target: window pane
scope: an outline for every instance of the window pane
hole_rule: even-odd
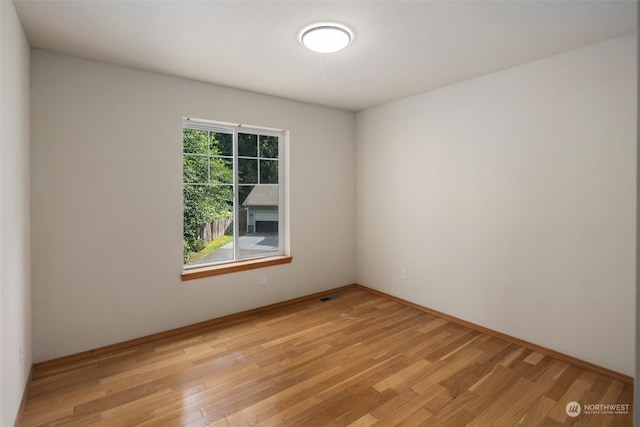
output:
[[[278,137],[272,136],[260,136],[260,157],[269,158],[278,158]]]
[[[238,136],[238,155],[246,157],[257,157],[257,135],[244,134],[240,133]]]
[[[208,183],[208,160],[206,156],[183,154],[183,182],[188,183],[199,183],[204,184]]]
[[[240,158],[242,159],[238,159],[238,178],[240,184],[254,184],[258,183],[258,159],[244,159]]]
[[[233,134],[219,133],[212,132],[211,143],[211,155],[232,156],[233,154]]]
[[[233,195],[232,186],[185,185],[183,190],[184,202],[184,261],[186,265],[193,264],[206,263],[233,259]]]
[[[241,206],[244,206],[244,203],[248,196],[251,192],[254,187],[255,186],[247,185],[240,185],[238,188],[238,199],[240,203]]]
[[[239,256],[241,259],[254,257],[269,253],[277,252],[279,248],[278,230],[279,226],[279,189],[277,185],[260,185],[256,186],[242,186],[239,190],[239,199],[242,205],[239,215],[246,215],[246,221],[239,219],[239,225],[241,226],[238,241]]]
[[[183,198],[184,262],[185,266],[207,264],[279,254],[279,159],[279,137],[246,133],[248,130],[231,127],[185,124],[208,130],[183,129]]]
[[[197,130],[191,129],[183,129],[183,153],[194,153],[207,154],[208,146],[208,131]]]
[[[278,160],[260,160],[260,184],[278,184]]]
[[[229,159],[217,157],[212,157],[210,160],[210,179],[211,183],[224,183],[233,184],[233,163],[232,159]]]

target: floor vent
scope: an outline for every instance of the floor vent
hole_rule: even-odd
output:
[[[339,294],[334,294],[332,295],[331,295],[320,298],[319,299],[320,302],[326,302],[342,298],[343,297]]]

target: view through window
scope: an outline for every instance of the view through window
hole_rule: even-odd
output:
[[[183,254],[185,268],[259,257],[281,255],[282,191],[282,171],[281,164],[283,132],[236,126],[225,126],[185,119],[183,126]]]

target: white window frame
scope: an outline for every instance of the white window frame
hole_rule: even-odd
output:
[[[183,266],[184,271],[234,263],[242,263],[263,258],[279,257],[285,255],[285,213],[285,171],[285,143],[286,131],[279,129],[228,123],[189,118],[183,118],[183,129],[190,129],[233,134],[232,162],[233,166],[233,225],[234,231],[233,250],[233,259],[206,263],[197,263]],[[257,154],[258,166],[258,181],[260,176],[260,155],[259,146],[260,136],[272,136],[278,138],[278,198],[278,250],[259,254],[254,257],[240,257],[241,249],[237,243],[239,235],[239,213],[240,209],[239,190],[239,177],[238,158],[243,156],[238,156],[238,134],[256,135],[258,140],[258,150]],[[275,184],[253,184],[254,186],[263,185],[277,185]],[[183,181],[183,185],[194,185],[198,184],[186,184]]]

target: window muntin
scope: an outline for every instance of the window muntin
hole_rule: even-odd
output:
[[[185,119],[183,126],[183,226],[184,268],[190,268],[261,257],[282,255],[283,214],[282,205],[282,152],[283,132],[233,126],[223,126]]]

